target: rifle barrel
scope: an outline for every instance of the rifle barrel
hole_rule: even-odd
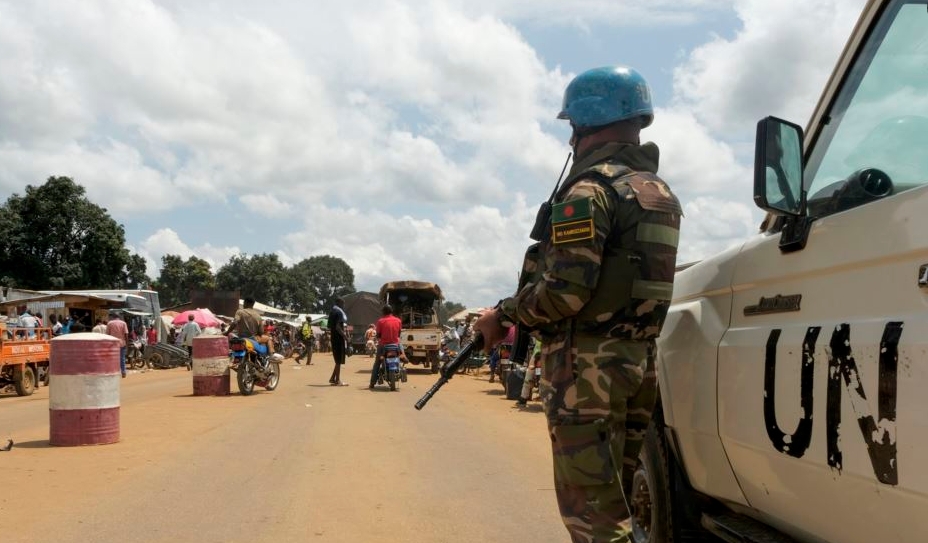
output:
[[[416,402],[414,406],[416,410],[421,410],[441,387],[449,381],[461,366],[470,356],[475,349],[479,351],[483,346],[483,338],[481,334],[476,333],[473,341],[465,346],[457,355],[454,360],[442,367],[440,371],[441,375],[437,382]]]

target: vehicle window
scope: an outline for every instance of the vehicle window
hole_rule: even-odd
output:
[[[897,1],[889,4],[886,14],[870,36],[830,111],[830,122],[822,131],[807,163],[806,176],[809,215],[821,216],[840,211],[928,183],[928,154],[923,150],[928,137],[928,2]]]

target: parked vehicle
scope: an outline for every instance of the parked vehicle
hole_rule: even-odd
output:
[[[279,362],[284,359],[279,353],[269,354],[267,346],[261,344],[252,338],[239,337],[234,335],[229,338],[230,354],[230,368],[237,373],[237,380],[239,391],[244,397],[253,394],[255,385],[263,387],[269,391],[273,391],[279,383],[280,371]]]
[[[385,283],[380,290],[381,303],[388,304],[393,308],[393,313],[402,320],[401,342],[405,350],[406,357],[410,364],[419,365],[430,368],[432,373],[437,373],[440,366],[439,355],[443,332],[439,323],[437,309],[442,301],[441,289],[437,284],[419,281],[396,281]]]
[[[48,368],[49,364],[51,328],[18,329],[1,324],[0,329],[0,389],[12,384],[18,396],[27,396],[32,394],[41,383],[48,384]]]
[[[928,471],[923,456],[928,440],[926,351],[928,347],[928,166],[923,147],[928,135],[928,89],[928,14],[925,1],[874,0],[868,1],[806,129],[771,117],[758,123],[755,153],[754,202],[769,214],[761,232],[741,244],[677,272],[672,302],[658,346],[659,397],[630,491],[635,542],[680,541],[687,531],[704,527],[728,541],[779,541],[851,543],[924,541],[928,532]]]
[[[144,350],[144,361],[150,367],[156,369],[169,369],[183,366],[190,370],[192,367],[192,361],[186,348],[166,343],[157,343],[152,345],[147,345]]]
[[[406,382],[407,378],[405,368],[401,358],[400,346],[396,344],[388,344],[383,346],[383,354],[384,360],[380,367],[378,378],[378,384],[382,384],[387,383],[391,391],[396,391],[398,382]]]

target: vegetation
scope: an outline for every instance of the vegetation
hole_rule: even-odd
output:
[[[295,313],[328,312],[335,299],[355,291],[353,270],[343,259],[329,255],[312,256],[288,268],[283,265],[276,254],[236,255],[214,273],[207,261],[194,255],[188,258],[170,254],[162,256],[159,276],[153,281],[146,274],[146,261],[142,256],[130,253],[125,247],[124,227],[111,218],[106,210],[85,198],[85,189],[67,177],[50,177],[43,186],[26,186],[24,197],[14,193],[0,208],[0,285],[19,288],[43,290],[55,289],[152,288],[158,291],[162,307],[170,307],[188,302],[191,290],[238,290],[242,295]],[[465,306],[446,301],[440,309],[442,321]]]
[[[26,186],[24,197],[14,193],[0,208],[0,284],[27,289],[49,289],[118,288],[146,281],[144,259],[136,255],[130,255],[125,246],[125,229],[108,215],[107,210],[89,201],[85,196],[85,189],[67,177],[50,177],[43,186]]]
[[[446,324],[451,315],[466,309],[465,305],[450,301],[446,301],[438,308],[439,323]]]

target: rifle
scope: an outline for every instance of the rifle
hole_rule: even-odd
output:
[[[416,402],[414,407],[418,410],[421,410],[438,390],[448,382],[475,350],[480,351],[483,347],[483,337],[478,331],[474,336],[474,340],[466,345],[461,350],[453,360],[440,368],[440,376],[437,382]]]
[[[542,203],[536,216],[536,221],[529,237],[537,242],[529,247],[525,254],[524,261],[516,293],[520,292],[526,285],[538,279],[541,246],[543,241],[547,240],[550,234],[550,223],[552,211],[552,205],[556,197],[565,172],[573,153],[569,153],[558,179],[555,187],[548,200]],[[448,382],[463,363],[467,360],[474,349],[481,350],[483,346],[483,338],[478,332],[472,342],[464,347],[453,361],[442,367],[440,371],[441,377],[415,404],[416,410],[421,410],[437,391]],[[520,365],[524,365],[527,358],[531,329],[519,323],[510,355],[509,360]]]
[[[517,294],[528,284],[537,279],[539,274],[533,270],[531,273],[527,273],[530,261],[536,264],[543,258],[540,252],[542,242],[547,240],[550,234],[550,225],[552,210],[552,204],[556,197],[568,165],[573,154],[569,152],[557,182],[548,200],[542,203],[536,216],[536,222],[530,235],[531,239],[537,242],[526,251],[524,264],[519,279]],[[512,363],[524,366],[527,360],[531,329],[518,322],[516,333],[509,359]]]

